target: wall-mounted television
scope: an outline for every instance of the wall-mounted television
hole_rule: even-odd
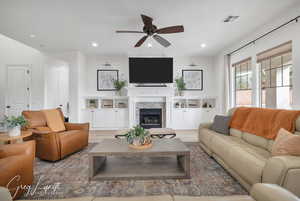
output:
[[[173,58],[147,58],[137,57],[135,58],[129,58],[129,82],[132,83],[173,83]]]

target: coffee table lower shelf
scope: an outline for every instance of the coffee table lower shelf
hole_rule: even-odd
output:
[[[133,179],[137,180],[160,179],[190,179],[189,155],[175,155],[171,156],[90,156],[90,165],[89,180],[114,180]]]

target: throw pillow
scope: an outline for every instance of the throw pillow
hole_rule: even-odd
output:
[[[212,123],[211,129],[215,131],[216,132],[227,135],[229,135],[229,126],[231,117],[230,116],[226,116],[216,115],[214,118],[213,125]]]
[[[52,131],[57,132],[65,131],[66,130],[63,119],[62,118],[60,111],[57,109],[52,109],[48,110],[42,110],[43,113],[45,117],[47,124],[47,125]]]
[[[288,155],[299,156],[300,156],[300,136],[296,135],[293,134],[286,130],[282,128],[283,129],[280,129],[272,147],[272,156]]]

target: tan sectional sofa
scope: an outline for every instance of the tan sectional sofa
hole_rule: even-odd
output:
[[[292,156],[283,156],[271,157],[271,151],[274,140],[270,140],[234,129],[230,128],[230,136],[220,134],[210,130],[211,123],[201,124],[199,128],[199,141],[201,146],[208,154],[214,158],[234,177],[249,191],[254,183],[264,183],[277,184],[289,190],[298,196],[300,196],[300,157]],[[295,134],[300,134],[300,116],[296,121],[296,130]],[[235,109],[231,109],[228,115],[232,116]]]
[[[56,200],[57,201],[300,201],[297,197],[288,191],[276,185],[268,184],[255,184],[252,189],[250,196],[242,195],[243,196],[236,195],[238,196],[203,196],[199,197],[177,196],[173,196],[167,195],[159,196],[137,197],[118,197],[120,198],[114,197],[100,197],[96,198],[92,197],[72,198],[68,199]],[[0,187],[0,201],[12,201],[9,191],[6,188]]]

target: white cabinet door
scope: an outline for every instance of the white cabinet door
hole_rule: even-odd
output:
[[[201,109],[197,108],[189,108],[185,110],[184,111],[184,119],[185,125],[186,123],[185,129],[197,129],[201,121],[202,116],[201,111]]]
[[[129,127],[129,116],[128,109],[125,109],[121,108],[119,109],[115,109],[115,127],[118,128],[125,128]]]
[[[184,129],[186,127],[184,119],[184,109],[173,109],[172,114],[172,127],[175,129]]]
[[[216,114],[215,109],[204,109],[203,107],[202,112],[202,122],[200,123],[208,123],[213,121],[214,117]]]
[[[115,128],[115,129],[120,128],[127,128],[129,123],[129,116],[128,109],[116,109],[108,108],[110,109],[105,109],[95,110],[93,113],[92,122],[92,127],[97,128],[106,128],[110,129]]]
[[[95,110],[93,114],[93,127],[98,128],[113,128],[115,124],[115,113],[114,109],[102,109],[100,110]]]

